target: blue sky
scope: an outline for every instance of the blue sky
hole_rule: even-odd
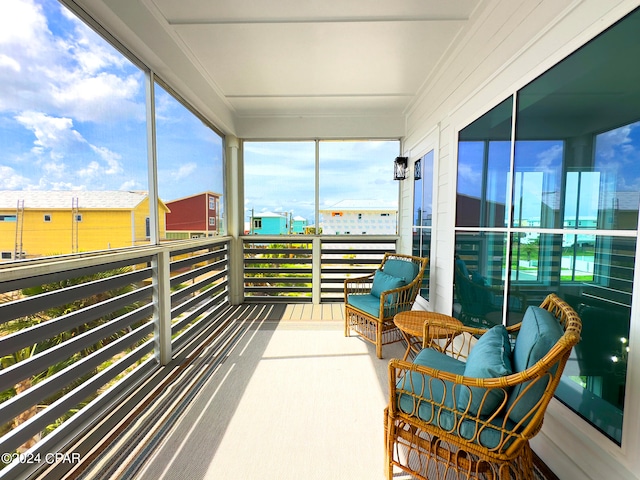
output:
[[[88,190],[148,190],[145,90],[143,72],[135,66],[55,0],[3,0],[3,15],[0,19],[0,81],[2,85],[0,100],[0,188],[15,190],[83,189]],[[161,198],[168,200],[208,190],[222,192],[222,143],[220,138],[165,92],[157,87],[158,172]]]
[[[574,217],[578,208],[581,217],[597,217],[601,195],[619,192],[640,192],[640,121],[598,134],[595,138],[593,167],[573,168],[568,172],[569,178],[564,186],[565,198],[565,215]],[[517,188],[522,188],[522,202],[517,202],[522,209],[523,218],[535,218],[540,216],[543,194],[561,191],[562,168],[565,154],[562,140],[520,141],[516,142],[515,165],[516,172],[523,172],[523,184],[518,183]],[[482,185],[483,142],[462,142],[459,148],[458,193],[480,198]],[[500,202],[506,202],[507,184],[507,173],[509,168],[510,142],[491,141],[487,193],[489,199]],[[578,184],[575,172],[583,171],[580,181],[580,201],[578,202]]]
[[[252,208],[254,213],[271,212],[289,212],[296,216],[301,216],[313,224],[315,203],[315,141],[297,142],[246,142],[244,146],[245,168],[245,220],[249,219]],[[399,154],[399,141],[321,141],[319,148],[319,209],[328,208],[342,201],[365,202],[374,201],[378,206],[398,208],[398,182],[393,180],[393,161]]]
[[[3,0],[3,15],[0,19],[0,80],[3,86],[0,101],[0,188],[15,190],[83,189],[88,190],[148,190],[144,73],[55,0]],[[157,147],[159,194],[165,201],[205,191],[223,192],[222,139],[156,84]],[[252,143],[245,148],[250,165],[245,180],[246,207],[258,211],[286,211],[312,219],[314,208],[315,147],[313,142],[282,142],[267,144]],[[399,154],[398,142],[377,142],[323,142],[321,154],[321,208],[345,200],[377,200],[383,205],[397,205],[398,184],[392,180],[392,160]]]

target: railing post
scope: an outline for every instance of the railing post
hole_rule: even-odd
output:
[[[154,314],[154,330],[155,356],[161,366],[168,364],[172,357],[171,334],[171,312],[170,269],[170,254],[168,250],[162,250],[155,258],[152,262],[154,287],[153,292]]]
[[[231,305],[238,305],[244,302],[244,243],[242,238],[237,237],[230,240],[229,245],[229,300]]]
[[[321,304],[321,269],[322,265],[321,256],[321,251],[322,245],[320,236],[315,236],[312,241],[312,300],[313,304]]]

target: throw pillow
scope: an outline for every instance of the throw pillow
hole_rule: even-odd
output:
[[[405,285],[405,282],[403,278],[399,278],[385,273],[380,270],[376,270],[373,281],[372,288],[370,293],[375,296],[379,298],[382,292],[399,288]]]
[[[464,372],[464,377],[481,378],[492,378],[509,375],[513,372],[510,356],[511,350],[508,333],[504,325],[496,325],[482,335],[471,350],[468,356]],[[484,400],[481,410],[480,407],[487,390],[486,388],[461,386],[456,404],[460,411],[468,410],[470,414],[490,415],[505,398],[507,394],[501,389],[491,389]]]

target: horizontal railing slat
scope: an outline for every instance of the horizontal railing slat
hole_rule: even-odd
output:
[[[49,291],[36,296],[30,296],[17,300],[0,304],[0,323],[34,314],[38,312],[56,307],[109,290],[115,289],[150,278],[150,269],[145,269],[129,272],[81,284]]]

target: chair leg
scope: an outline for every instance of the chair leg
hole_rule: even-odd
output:
[[[376,322],[376,353],[378,358],[382,360],[382,334],[383,330],[382,325],[383,327],[382,322]]]
[[[393,472],[392,455],[394,442],[393,441],[393,422],[391,416],[390,418],[388,407],[384,411],[385,423],[384,427],[385,453],[385,465],[384,472],[386,480],[393,480]]]
[[[348,313],[349,312],[345,311],[345,329],[344,333],[345,337],[349,337],[350,336],[349,317]]]

